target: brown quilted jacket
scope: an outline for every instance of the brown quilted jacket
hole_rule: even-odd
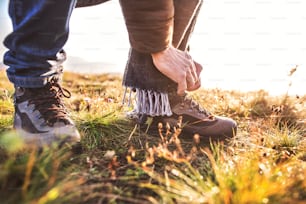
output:
[[[140,52],[145,53],[153,53],[161,51],[165,49],[170,45],[172,40],[173,26],[174,9],[173,0],[120,0],[120,2],[125,21],[129,36],[130,43],[133,48]],[[104,2],[108,0],[78,0],[77,7],[89,6],[99,4]]]

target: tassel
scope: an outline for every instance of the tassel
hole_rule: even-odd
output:
[[[151,116],[171,116],[172,114],[171,107],[169,101],[168,94],[166,93],[162,93],[151,90],[145,90],[137,88],[132,88],[127,87],[127,88],[125,88],[122,101],[122,105],[126,104],[125,103],[127,91],[128,88],[130,89],[130,91],[128,99],[128,106],[130,106],[131,102],[131,98],[132,90],[137,92],[136,93],[136,104],[133,111],[132,110],[133,114],[145,114]]]
[[[172,113],[167,93],[163,93],[157,92],[150,90],[143,90],[136,88],[136,104],[135,111],[139,114],[144,114],[152,116],[170,116],[173,114]]]

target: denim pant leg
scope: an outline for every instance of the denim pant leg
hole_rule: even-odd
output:
[[[44,86],[51,78],[58,77],[62,71],[61,63],[65,60],[65,54],[63,50],[63,47],[68,38],[69,28],[69,22],[71,14],[76,3],[76,0],[9,0],[9,13],[13,27],[13,31],[4,39],[4,44],[8,49],[4,56],[4,63],[9,66],[7,73],[9,80],[16,86],[32,88]]]

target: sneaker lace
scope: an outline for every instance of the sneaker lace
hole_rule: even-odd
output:
[[[71,93],[66,89],[61,87],[59,83],[55,81],[51,81],[53,82],[49,82],[46,86],[35,91],[32,98],[29,100],[29,104],[33,104],[35,105],[35,109],[39,111],[41,115],[41,118],[44,118],[47,124],[50,125],[54,125],[55,122],[61,121],[65,123],[65,124],[69,124],[69,120],[68,113],[63,103],[62,97],[69,98],[71,97]]]

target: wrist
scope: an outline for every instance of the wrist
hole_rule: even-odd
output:
[[[165,54],[167,52],[168,52],[171,46],[166,47],[164,50],[162,50],[157,52],[151,53],[151,56],[154,58],[158,57]]]

